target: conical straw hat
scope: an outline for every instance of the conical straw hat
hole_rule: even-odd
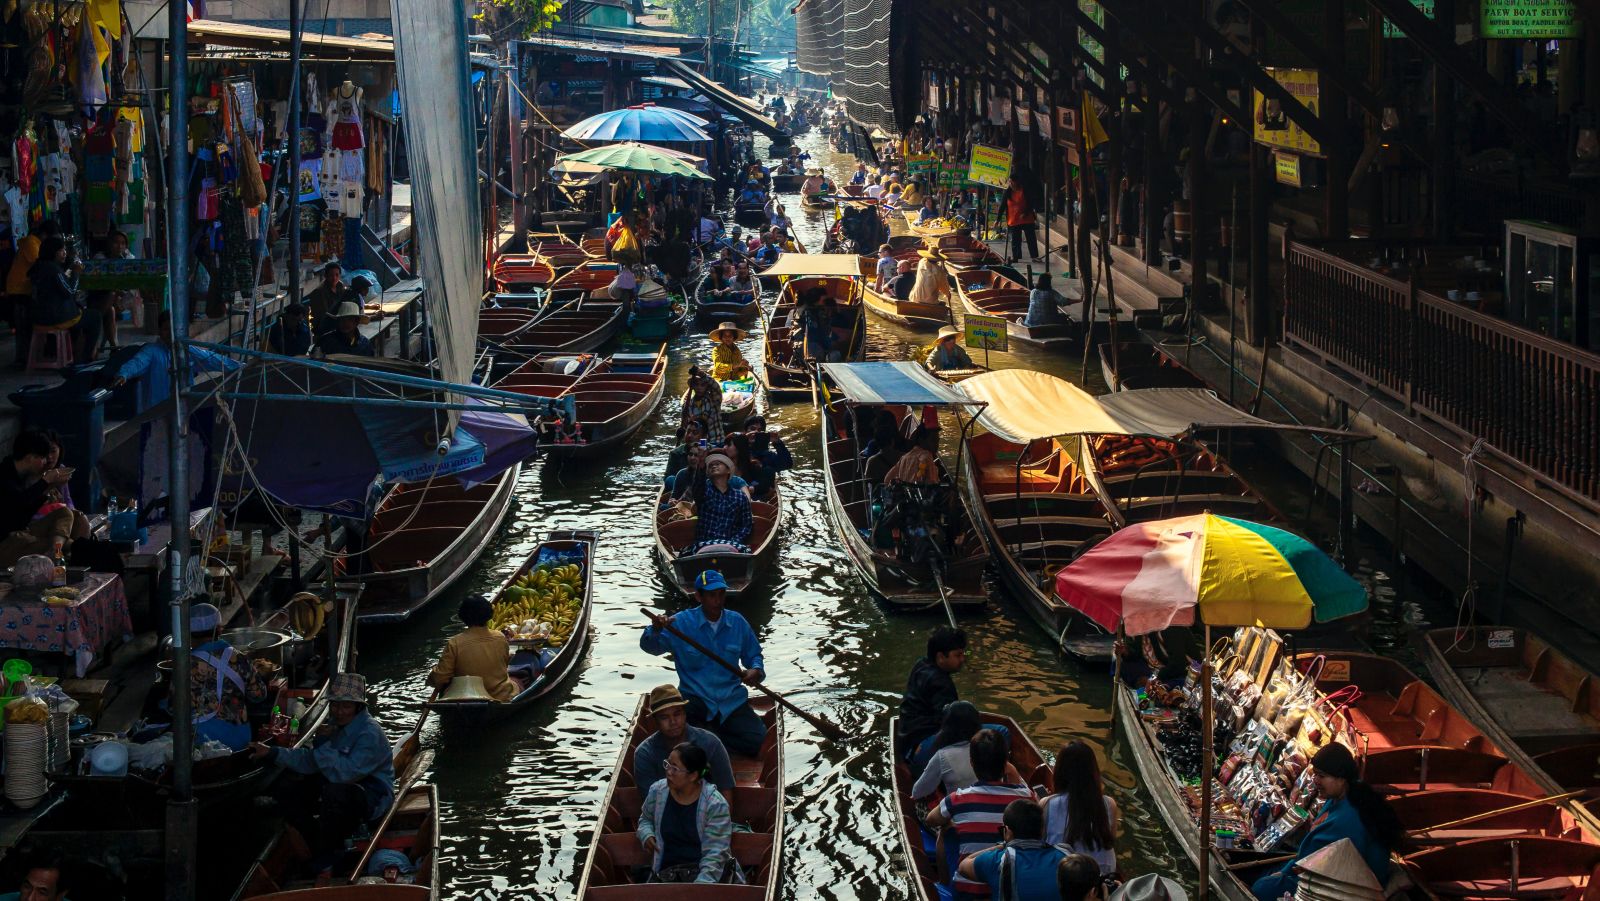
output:
[[[1382,887],[1360,853],[1348,837],[1320,849],[1295,864],[1296,870],[1309,875],[1319,884],[1338,883],[1349,890],[1370,892],[1374,896],[1382,893]]]
[[[438,702],[479,701],[492,701],[496,699],[487,693],[483,680],[478,676],[464,675],[454,677],[436,701]]]

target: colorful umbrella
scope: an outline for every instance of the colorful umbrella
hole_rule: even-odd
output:
[[[617,169],[647,174],[673,176],[702,180],[712,179],[684,160],[665,152],[661,149],[634,143],[625,143],[595,148],[558,157],[558,165],[590,164],[607,169]]]
[[[601,113],[585,119],[563,132],[563,136],[577,141],[641,141],[651,143],[687,143],[711,141],[712,137],[701,128],[706,122],[683,111],[653,106],[636,106]]]
[[[1311,542],[1284,530],[1252,522],[1207,513],[1128,526],[1096,545],[1055,576],[1055,595],[1111,632],[1121,623],[1127,635],[1141,635],[1174,625],[1193,625],[1198,618],[1209,625],[1297,629],[1359,613],[1367,607],[1367,591]]]

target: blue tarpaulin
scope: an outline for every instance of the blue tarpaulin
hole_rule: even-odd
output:
[[[842,394],[848,402],[862,405],[975,406],[975,402],[936,378],[915,363],[904,361],[889,362],[827,363],[822,365],[823,371],[839,388],[833,394]]]

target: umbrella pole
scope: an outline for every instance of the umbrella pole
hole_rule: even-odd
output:
[[[1211,658],[1209,650],[1203,659],[1201,675],[1201,711],[1202,737],[1200,822],[1199,871],[1198,901],[1207,901],[1209,896],[1210,856],[1212,837],[1211,822],[1214,725]],[[1207,623],[1204,634],[1205,646],[1208,650],[1211,645],[1211,628]]]
[[[1126,636],[1123,623],[1119,618],[1115,634],[1113,649],[1113,670],[1111,718],[1108,730],[1108,741],[1115,735],[1117,718],[1116,709],[1116,700],[1119,693],[1123,688],[1121,677],[1123,653],[1119,652],[1119,648],[1123,648],[1126,641]]]

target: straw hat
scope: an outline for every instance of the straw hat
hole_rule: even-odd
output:
[[[1350,839],[1346,838],[1323,847],[1295,864],[1295,869],[1318,883],[1350,893],[1376,898],[1381,896],[1382,887],[1358,850]]]
[[[810,176],[820,176],[824,174],[822,169],[818,167],[813,167],[805,170],[805,175]]]
[[[942,341],[948,338],[954,338],[959,337],[961,333],[954,327],[947,325],[941,328],[937,335],[936,341]]]
[[[480,676],[464,675],[454,677],[438,698],[437,702],[490,701],[496,700],[486,690],[483,680]]]
[[[1174,880],[1149,872],[1126,882],[1112,894],[1110,901],[1188,901],[1187,892]]]
[[[704,462],[707,467],[714,462],[722,462],[731,472],[734,468],[733,459],[727,454],[718,451],[706,454]]]
[[[727,321],[721,323],[709,333],[708,338],[715,343],[720,342],[722,333],[726,331],[731,331],[735,333],[735,340],[739,340],[747,337],[747,332],[739,328],[735,322]]]

